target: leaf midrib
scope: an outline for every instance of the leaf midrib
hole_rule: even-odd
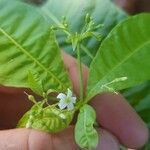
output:
[[[87,117],[85,109],[84,111],[84,115],[85,113],[84,118],[84,126],[83,124],[84,127],[85,135],[88,142],[89,143],[90,140],[89,140],[86,130],[87,126],[86,128],[86,119]],[[90,144],[88,144],[88,145],[89,145]]]
[[[149,41],[144,42],[141,46],[136,48],[134,52],[128,55],[126,55],[128,56],[123,59],[122,60],[121,62],[114,67],[109,71],[108,71],[106,75],[100,79],[100,81],[94,86],[95,87],[90,90],[88,95],[90,96],[87,96],[87,101],[92,98],[92,94],[91,93],[97,88],[97,84],[98,86],[100,82],[106,78],[107,78],[108,75],[121,65],[128,59],[141,49],[143,47],[145,46],[143,45],[147,45],[150,41],[150,39],[147,40]]]
[[[35,58],[25,49],[17,42],[3,29],[0,27],[0,32],[6,36],[16,47],[20,49],[20,51],[21,51],[30,58],[33,62],[37,63],[38,67],[39,66],[51,76],[63,87],[64,87],[64,85],[58,78],[57,79],[55,75],[51,72],[42,64]]]

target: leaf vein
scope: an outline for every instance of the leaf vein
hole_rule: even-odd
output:
[[[88,102],[89,98],[90,100],[92,96],[90,96],[97,87],[98,85],[99,87],[99,83],[103,80],[112,72],[114,71],[112,70],[115,70],[117,68],[123,63],[137,52],[145,45],[146,45],[150,42],[149,38],[148,41],[144,42],[140,47],[137,47],[133,53],[131,53],[128,55],[123,59],[122,60],[120,63],[108,71],[106,75],[100,79],[100,81],[95,85],[93,89],[91,89],[88,95],[89,95],[87,99]]]
[[[25,49],[17,42],[5,31],[3,31],[5,30],[0,27],[0,32],[6,36],[13,44],[17,47],[25,54],[33,61],[45,71],[57,81],[60,85],[64,87],[64,84],[57,78],[56,77],[54,74],[47,69],[46,69],[44,65],[42,64],[28,52],[27,51],[26,49]]]

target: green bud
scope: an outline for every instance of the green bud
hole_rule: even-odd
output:
[[[85,19],[85,23],[88,24],[91,20],[91,18],[89,14],[87,12]]]
[[[68,28],[68,24],[66,23],[64,24],[63,24],[65,28]]]
[[[47,95],[44,91],[42,94],[44,98],[47,96]]]
[[[58,30],[58,27],[54,26],[52,26],[51,29],[54,30]]]
[[[32,102],[36,104],[36,101],[33,95],[28,95],[28,99]]]

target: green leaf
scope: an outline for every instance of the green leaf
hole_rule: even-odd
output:
[[[75,139],[77,144],[82,148],[87,148],[91,149],[92,148],[96,148],[96,147],[98,144],[98,134],[96,130],[95,130],[93,126],[96,120],[96,114],[94,109],[89,105],[85,104],[84,106],[80,108],[80,113],[79,113],[77,122],[75,128]]]
[[[35,114],[36,114],[40,113],[43,106],[43,102],[39,102],[35,104],[34,104],[30,110],[31,111],[26,112],[23,116],[19,121],[17,125],[17,128],[22,128],[26,127],[26,125],[29,119],[29,117],[31,114],[35,116]]]
[[[57,132],[61,131],[67,127],[70,123],[72,119],[73,115],[73,111],[62,110],[58,109],[54,106],[49,106],[45,108],[43,108],[43,104],[44,103],[40,102],[36,104],[31,108],[31,110],[26,113],[19,122],[17,126],[19,128],[31,128],[47,132]]]
[[[138,106],[136,105],[139,105],[139,103],[145,101],[143,100],[147,98],[146,97],[150,96],[150,91],[149,93],[150,85],[150,81],[147,81],[134,87],[123,90],[121,92],[123,95],[134,108]],[[146,104],[145,104],[146,107],[150,106]]]
[[[119,90],[134,86],[146,80],[150,79],[150,65],[149,61],[150,51],[149,52],[150,44],[150,30],[149,26],[150,14],[142,14],[135,16],[128,19],[117,25],[103,42],[97,54],[90,67],[90,72],[87,91],[88,97],[87,95],[87,100],[91,99],[94,96],[101,92],[104,92],[108,90],[106,88],[102,88],[105,84],[109,83],[117,78],[123,77],[127,77],[128,79],[126,81],[109,84],[109,88],[116,89],[114,90]]]
[[[149,128],[150,128],[150,114],[149,116],[150,112],[150,91],[149,93],[150,85],[150,81],[146,81],[148,82],[145,82],[137,86],[121,91],[121,92],[123,95],[128,101],[140,116],[142,118]]]
[[[35,73],[34,74],[30,71],[29,70],[28,77],[28,81],[29,87],[30,87],[32,91],[41,96],[43,96],[44,91],[43,88],[42,81],[41,81],[39,76]]]
[[[126,99],[132,106],[140,116],[146,124],[149,129],[149,133],[150,131],[150,114],[149,116],[150,112],[150,91],[149,93],[150,85],[150,81],[146,81],[148,82],[145,82],[137,86],[127,89],[126,89],[122,91],[121,92]],[[137,150],[149,150],[150,148],[150,138],[147,143],[146,145],[145,143],[145,146]]]
[[[58,45],[56,41],[54,32],[51,30],[49,25],[41,15],[37,9],[28,5],[17,1],[12,1],[14,2],[2,0],[0,2],[0,84],[7,86],[19,87],[23,87],[30,88],[30,86],[27,82],[28,76],[28,72],[31,71],[36,72],[43,84],[44,91],[47,91],[49,89],[54,89],[58,91],[65,91],[71,86],[65,69],[63,63]],[[39,91],[35,93],[41,94],[41,89],[35,89]]]
[[[43,14],[50,25],[60,25],[62,18],[62,16],[65,16],[67,21],[68,21],[69,25],[71,31],[76,32],[80,31],[84,25],[84,20],[87,13],[91,15],[91,16],[94,20],[95,24],[104,24],[104,28],[100,28],[95,31],[102,33],[103,37],[104,38],[116,24],[126,17],[127,15],[109,0],[66,0],[62,2],[64,3],[60,3],[60,0],[47,0],[47,2],[41,7],[42,13]],[[89,65],[91,61],[95,55],[99,47],[100,43],[101,42],[97,41],[93,36],[93,38],[86,40],[81,47],[81,52],[82,60],[84,63]],[[69,47],[67,43],[66,44],[66,39],[64,35],[60,32],[57,33],[57,38],[61,47],[68,52],[76,57],[76,52],[75,54],[72,50],[71,44]]]

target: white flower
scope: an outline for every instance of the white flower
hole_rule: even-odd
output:
[[[58,94],[57,98],[60,99],[59,104],[58,105],[61,110],[67,107],[68,110],[72,110],[74,107],[75,102],[76,104],[76,97],[73,97],[72,91],[69,89],[68,88],[67,95],[66,95],[63,93]]]

